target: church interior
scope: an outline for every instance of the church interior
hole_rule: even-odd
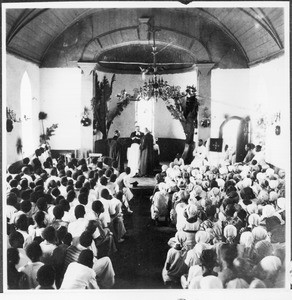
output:
[[[97,0],[94,4],[77,2],[52,6],[42,3],[3,6],[3,95],[3,178],[4,210],[7,220],[4,237],[4,258],[7,254],[8,289],[39,288],[70,289],[79,288],[122,289],[255,288],[286,287],[290,284],[285,281],[285,206],[285,199],[289,199],[288,185],[290,176],[290,130],[288,9],[283,3],[276,7],[263,2],[257,7],[248,2],[242,8],[232,4],[202,6],[172,2],[168,7],[162,2],[152,7],[141,1],[124,5],[105,3],[102,7]],[[130,170],[129,150],[133,142],[130,136],[138,126],[146,138],[146,127],[154,144],[151,170],[142,176],[138,168]],[[92,207],[102,202],[105,211],[115,204],[106,204],[118,198],[120,214],[110,213],[111,226],[98,229],[103,220]],[[108,195],[100,187],[104,178],[114,186],[122,173],[125,177],[119,191]],[[82,281],[94,269],[98,278],[85,287],[75,278],[81,268],[87,272]],[[67,261],[69,247],[81,256],[72,259],[65,272],[61,261]],[[102,232],[110,232],[102,247],[98,243]],[[206,157],[196,161],[199,147],[204,147]],[[160,214],[162,198],[167,200],[166,214]],[[42,277],[43,271],[47,274],[53,274],[53,285]],[[93,267],[84,266],[93,252]],[[34,255],[39,249],[43,250],[37,261]],[[225,256],[233,256],[235,250],[236,254],[231,264]],[[248,152],[258,158],[247,161]],[[96,226],[88,239],[89,226]],[[185,216],[191,210],[195,221]],[[277,265],[276,270],[268,270],[267,265]],[[248,272],[247,260],[254,272]],[[24,277],[28,284],[20,285]],[[247,234],[252,240],[248,247]]]

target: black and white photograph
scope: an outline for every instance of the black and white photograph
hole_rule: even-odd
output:
[[[3,293],[9,297],[20,295],[28,297],[62,297],[66,296],[137,299],[161,298],[178,299],[224,298],[228,295],[261,299],[289,298],[292,293],[291,234],[290,63],[289,1],[216,1],[204,2],[182,1],[11,2],[2,4],[2,195]]]

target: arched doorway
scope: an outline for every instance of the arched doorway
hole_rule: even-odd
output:
[[[223,145],[228,145],[229,149],[233,149],[235,153],[235,162],[242,162],[246,154],[245,146],[248,142],[249,134],[248,128],[249,124],[249,118],[242,118],[234,116],[225,120],[221,125],[219,131],[219,138],[223,138]]]

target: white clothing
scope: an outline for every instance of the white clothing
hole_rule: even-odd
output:
[[[19,254],[20,259],[18,264],[15,266],[17,270],[18,270],[26,265],[26,264],[31,263],[31,261],[26,254],[25,250],[22,248],[18,248]]]
[[[10,221],[12,216],[12,215],[17,212],[17,210],[14,206],[8,205],[6,205],[6,216]]]
[[[53,252],[57,247],[56,245],[49,243],[46,240],[42,242],[41,241],[40,246],[41,248],[43,253],[43,257],[45,257],[52,256]]]
[[[64,276],[64,278],[61,286],[60,289],[99,289],[95,276],[96,276],[96,274],[93,269],[83,265],[76,262],[73,262],[69,264]]]
[[[128,148],[127,153],[128,165],[131,169],[131,175],[135,175],[139,171],[140,155],[140,145],[136,143],[134,143]]]
[[[71,222],[68,226],[68,232],[71,233],[71,234],[73,238],[78,237],[82,236],[81,235],[85,230],[88,225],[88,220],[84,218],[80,218],[75,221]]]
[[[35,289],[38,285],[37,276],[37,271],[38,271],[40,267],[44,265],[44,263],[40,262],[36,262],[32,263],[29,263],[23,267],[19,269],[19,271],[24,272],[28,277],[29,286],[31,289]]]

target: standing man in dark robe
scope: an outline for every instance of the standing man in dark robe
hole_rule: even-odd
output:
[[[120,172],[123,172],[124,170],[124,162],[123,155],[122,150],[123,152],[123,147],[122,142],[120,138],[120,133],[117,129],[116,131],[115,129],[114,136],[110,142],[109,145],[109,155],[113,160],[118,162],[118,168]]]
[[[140,148],[141,152],[140,161],[140,176],[151,176],[153,175],[154,153],[153,146],[154,142],[153,137],[148,128],[145,128],[145,134],[142,138]]]

